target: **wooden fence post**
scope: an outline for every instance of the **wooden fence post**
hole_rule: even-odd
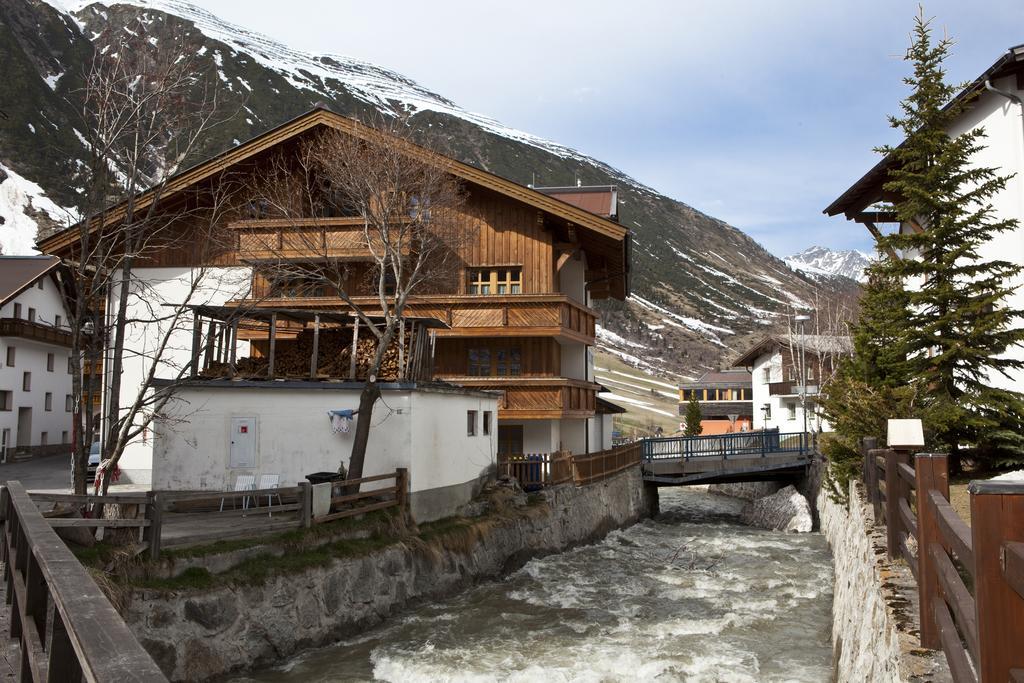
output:
[[[881,480],[876,462],[876,457],[885,457],[886,449],[872,449],[867,451],[867,463],[870,473],[870,489],[868,492],[868,498],[872,505],[875,519],[875,525],[881,525],[885,523],[882,505],[882,496],[880,486]]]
[[[885,455],[886,465],[885,478],[886,490],[885,515],[888,557],[892,560],[900,557],[900,549],[899,545],[901,534],[908,530],[903,529],[903,523],[899,514],[899,500],[909,498],[909,488],[899,475],[898,468],[899,463],[909,463],[909,453],[886,450]]]
[[[143,538],[149,545],[149,555],[152,560],[158,560],[160,555],[161,548],[163,506],[164,504],[163,499],[158,492],[153,491],[149,491],[146,495],[147,500],[145,518],[150,522],[149,526],[144,528],[143,534]]]
[[[1011,670],[1024,668],[1024,588],[1016,554],[1017,546],[1012,544],[1024,541],[1024,483],[1011,481],[972,481],[968,488],[970,493],[972,546],[975,563],[974,573],[979,649],[979,659],[976,663],[979,675],[979,683],[992,683],[1023,679],[1011,677]]]
[[[312,526],[312,494],[310,481],[302,481],[298,483],[298,494],[299,512],[300,528],[307,529]]]
[[[946,454],[918,454],[915,458],[915,473],[917,504],[918,542],[918,569],[917,576],[919,600],[920,638],[922,647],[935,650],[941,649],[940,629],[936,621],[933,606],[935,600],[942,599],[942,589],[931,553],[932,544],[944,545],[934,507],[929,498],[931,492],[935,490],[948,500],[949,493],[948,476],[948,460]]]
[[[408,504],[409,488],[410,482],[407,468],[396,468],[396,475],[397,497],[400,509],[403,514],[408,514]]]

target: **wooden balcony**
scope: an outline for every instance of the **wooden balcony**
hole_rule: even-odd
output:
[[[322,258],[359,261],[371,258],[369,245],[363,227],[365,221],[361,218],[310,218],[291,219],[253,219],[230,222],[227,227],[238,232],[238,258],[244,261],[257,261],[291,259]]]
[[[769,396],[796,396],[800,395],[800,388],[801,386],[799,381],[790,380],[790,381],[775,382],[769,383]],[[814,384],[808,383],[806,390],[807,395],[811,396],[818,394],[818,386]]]
[[[430,295],[411,297],[406,314],[410,317],[432,317],[446,323],[451,328],[436,330],[437,336],[454,337],[551,337],[591,345],[595,343],[596,312],[561,294],[523,294],[499,296],[465,295]],[[286,298],[265,299],[259,302],[258,306],[304,308],[322,310],[344,309],[348,306],[337,297],[307,297],[302,299]],[[379,310],[376,297],[354,297],[355,303],[371,313]]]
[[[18,337],[43,343],[67,347],[72,346],[72,337],[70,332],[47,325],[16,318],[2,318],[0,322],[0,337]]]
[[[559,377],[480,377],[461,376],[441,378],[454,384],[503,392],[499,404],[499,419],[540,419],[585,418],[595,416],[597,394],[600,389],[599,385],[585,381]]]

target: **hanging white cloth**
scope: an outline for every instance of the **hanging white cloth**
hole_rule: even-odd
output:
[[[346,410],[336,410],[328,411],[328,415],[331,423],[332,433],[337,434],[341,433],[346,435],[350,430],[351,424],[353,416],[359,411],[348,409]]]

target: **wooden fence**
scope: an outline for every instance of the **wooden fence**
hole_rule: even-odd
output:
[[[0,492],[0,515],[5,523],[0,555],[3,562],[7,601],[10,605],[10,637],[19,641],[21,656],[19,679],[23,681],[90,681],[117,683],[128,681],[167,681],[165,677],[85,569],[51,528],[52,521],[44,518],[19,481],[9,481]]]
[[[158,559],[163,549],[266,535],[395,507],[407,510],[409,481],[407,469],[399,468],[395,472],[334,483],[327,514],[313,517],[313,489],[309,482],[300,482],[297,486],[261,490],[185,492],[153,491],[131,494],[112,494],[104,496],[45,493],[30,493],[33,503],[52,503],[88,513],[90,517],[44,517],[51,528],[76,527],[86,529],[91,533],[96,529],[125,528],[141,530],[137,552],[148,552],[151,559]],[[359,491],[366,483],[395,480],[392,486]],[[101,508],[118,508],[112,519],[101,517]]]
[[[498,454],[498,475],[514,477],[525,490],[536,490],[543,487],[572,482],[579,486],[595,482],[639,464],[642,456],[642,443],[636,442],[596,453],[576,455],[561,451],[550,454]]]
[[[520,454],[498,454],[498,475],[510,477],[516,479],[524,490],[531,491],[547,486],[565,483],[573,480],[572,455],[566,451],[558,451],[554,453]]]
[[[922,648],[943,650],[955,682],[1004,683],[1024,683],[1024,482],[974,481],[969,484],[971,519],[969,527],[949,504],[948,456],[941,454],[918,454],[910,464],[910,455],[887,449],[865,449],[864,478],[877,523],[885,522],[888,556],[906,560],[918,585]]]
[[[408,469],[398,468],[395,472],[332,483],[332,492],[328,514],[311,518],[305,522],[306,527],[311,523],[322,523],[384,509],[395,507],[406,509],[408,504],[408,492],[409,484]],[[392,486],[359,491],[363,484],[394,479]]]

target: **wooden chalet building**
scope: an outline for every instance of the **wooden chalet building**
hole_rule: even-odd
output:
[[[625,299],[629,292],[629,231],[616,222],[615,188],[556,188],[541,192],[449,158],[431,155],[461,182],[467,198],[460,219],[476,236],[460,249],[461,276],[445,291],[413,295],[405,314],[411,318],[433,319],[445,324],[433,328],[433,378],[468,387],[500,392],[498,411],[498,450],[507,452],[536,453],[564,450],[583,454],[610,447],[611,416],[599,409],[593,365],[596,313],[590,306],[595,299]],[[265,256],[265,239],[287,246],[294,231],[313,235],[342,251],[350,261],[370,260],[362,238],[362,218],[349,216],[280,219],[237,212],[224,214],[221,227],[237,236],[218,249],[200,248],[183,225],[180,238],[135,269],[170,302],[182,291],[181,273],[198,266],[208,266],[233,285],[204,289],[203,298],[193,303],[210,306],[241,305],[255,297],[263,308],[345,311],[346,304],[320,290],[268,292],[250,265]],[[169,212],[186,205],[194,216],[229,174],[242,186],[246,173],[257,173],[272,153],[296,149],[300,140],[328,128],[365,139],[382,133],[326,109],[318,108],[174,176],[166,185],[159,205]],[[39,246],[42,252],[71,258],[79,231],[73,228],[44,239]],[[122,458],[122,471],[145,470],[153,451],[144,443],[133,443]],[[127,365],[122,390],[126,397],[138,390],[142,371]],[[377,299],[369,290],[355,301],[372,309]],[[137,207],[142,210],[152,198],[146,192],[137,198]],[[261,334],[249,334],[254,347],[259,348]],[[300,248],[291,257],[303,258]]]
[[[679,415],[685,417],[688,402],[695,395],[701,410],[701,418],[702,435],[711,435],[747,431],[751,430],[753,421],[752,387],[751,372],[745,369],[714,370],[707,372],[694,382],[680,384]]]

